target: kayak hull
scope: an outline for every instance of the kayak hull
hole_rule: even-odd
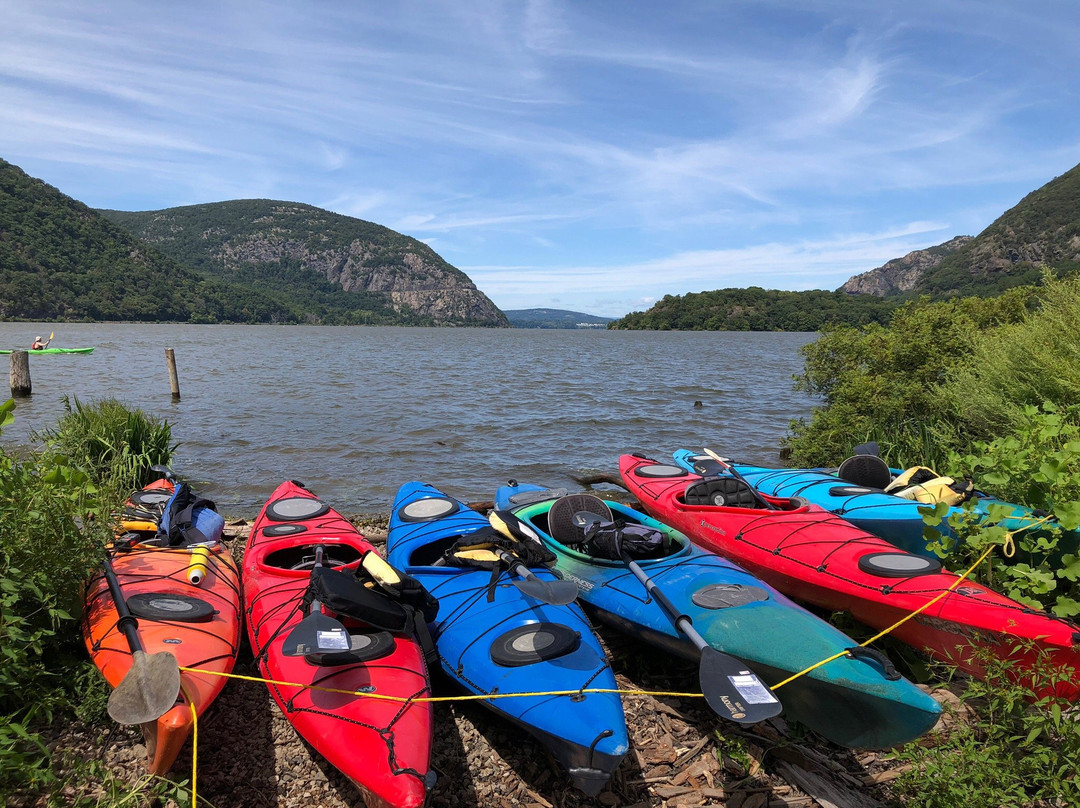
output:
[[[194,622],[138,615],[138,635],[148,655],[164,651],[171,653],[180,666],[210,671],[203,674],[181,671],[181,688],[176,705],[156,721],[142,725],[147,747],[147,765],[152,774],[163,775],[172,767],[192,729],[191,706],[200,717],[225,686],[227,679],[216,674],[232,672],[238,650],[241,619],[239,577],[236,564],[227,548],[219,542],[205,550],[206,575],[197,586],[189,582],[187,574],[194,558],[189,550],[136,545],[128,551],[116,553],[111,560],[123,597],[129,602],[149,598],[168,605],[182,598],[196,598],[211,606],[215,612],[207,619]],[[84,640],[93,661],[112,688],[118,686],[132,666],[132,656],[126,637],[118,625],[119,616],[103,570],[92,576],[86,586],[83,625]],[[171,491],[172,485],[162,481],[151,487]]]
[[[324,546],[327,565],[355,570],[363,554],[374,549],[350,522],[295,482],[285,482],[275,490],[253,524],[243,561],[244,598],[249,640],[270,693],[291,725],[317,751],[356,785],[368,806],[419,808],[426,800],[433,723],[431,702],[406,701],[430,696],[430,686],[422,651],[415,637],[394,633],[390,653],[371,661],[340,664],[316,664],[305,657],[284,655],[286,637],[303,617],[299,605],[307,586],[315,547]],[[317,503],[326,510],[309,518],[274,518],[273,504],[301,500]],[[364,630],[363,624],[342,618],[350,632]],[[402,700],[365,699],[366,692],[395,697]]]
[[[676,549],[662,558],[640,559],[639,565],[682,614],[686,614],[711,647],[741,659],[768,684],[775,685],[822,660],[856,646],[856,642],[732,562],[691,544],[683,534],[618,502],[605,501],[616,519],[663,530]],[[784,713],[840,745],[862,748],[883,748],[905,743],[933,728],[941,711],[937,702],[907,680],[887,680],[879,661],[852,658],[845,655],[781,687],[776,693],[784,706]],[[701,654],[681,633],[623,562],[593,557],[557,541],[548,532],[547,514],[555,500],[551,499],[515,508],[511,499],[515,494],[543,490],[529,484],[501,487],[496,494],[495,507],[510,509],[533,528],[557,558],[557,570],[566,579],[579,583],[580,598],[599,621],[674,655],[695,661]],[[721,601],[709,600],[709,593],[719,593]]]
[[[1042,695],[1058,695],[1075,701],[1080,694],[1080,685],[1071,677],[1057,682],[1033,681],[1030,673],[1047,662],[1061,668],[1080,670],[1080,626],[1042,611],[1031,609],[983,586],[940,569],[939,564],[903,550],[803,500],[764,497],[776,510],[687,504],[682,496],[688,485],[704,478],[682,469],[668,477],[644,476],[641,469],[664,465],[632,454],[620,458],[621,477],[648,513],[685,532],[696,543],[732,559],[796,600],[833,611],[846,611],[873,628],[885,629],[922,608],[920,612],[892,630],[892,636],[979,677],[986,673],[981,655],[1006,656],[1013,662],[1013,675]],[[893,568],[887,575],[879,569],[882,562]]]
[[[37,350],[31,350],[27,349],[27,353],[34,355],[80,354],[88,354],[94,352],[94,347],[87,347],[85,348],[48,348]],[[0,350],[0,355],[7,355],[13,353],[13,350],[8,349],[4,350]]]
[[[824,469],[774,469],[733,462],[737,471],[753,486],[765,494],[786,498],[799,497],[909,552],[932,558],[938,558],[928,547],[924,535],[925,525],[920,507],[926,509],[926,504],[875,490],[853,485]],[[973,512],[980,521],[990,520],[990,507],[1005,514],[999,524],[1010,531],[1023,530],[1034,523],[1043,523],[1030,508],[979,494],[972,504]],[[710,458],[688,450],[677,450],[672,456],[678,465],[694,473],[694,462],[712,462]],[[1058,556],[1063,552],[1074,552],[1080,544],[1080,533],[1068,531],[1062,535]],[[1018,549],[1013,562],[1038,560]],[[951,506],[945,518],[965,511],[961,506]],[[936,528],[948,535],[953,535],[945,520]],[[1038,528],[1024,533],[1034,538],[1046,532]]]
[[[394,502],[387,545],[389,563],[418,579],[439,601],[439,614],[431,626],[443,673],[465,692],[477,695],[517,693],[537,694],[482,701],[488,708],[526,730],[544,744],[581,790],[593,796],[601,790],[630,747],[622,707],[618,693],[552,694],[589,688],[617,690],[615,677],[585,615],[577,605],[554,606],[529,598],[513,585],[510,573],[503,569],[493,583],[492,572],[486,569],[435,565],[435,561],[460,537],[488,527],[487,519],[428,484],[412,481],[400,487]],[[555,637],[547,654],[514,663],[500,657],[500,649],[535,644],[539,648]],[[409,505],[446,502],[450,512],[426,520],[409,517]],[[531,571],[542,580],[557,580],[545,567],[535,567]]]

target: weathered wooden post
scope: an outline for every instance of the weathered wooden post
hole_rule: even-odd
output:
[[[165,351],[168,367],[172,399],[176,401],[180,400],[180,395],[177,370],[176,366],[174,349],[166,347]]]
[[[32,391],[32,387],[29,364],[29,353],[25,350],[14,350],[10,356],[10,389],[12,397],[29,397]]]

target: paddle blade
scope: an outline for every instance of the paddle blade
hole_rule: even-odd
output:
[[[350,651],[350,636],[345,628],[339,621],[324,614],[316,608],[296,626],[285,639],[282,653],[286,656],[302,656],[310,654]]]
[[[180,671],[175,657],[169,652],[161,652],[149,655],[139,649],[133,652],[132,667],[109,697],[107,709],[110,716],[120,724],[133,725],[155,721],[171,709],[176,703],[180,690]]]
[[[747,668],[740,660],[708,647],[702,650],[699,674],[702,691],[710,708],[720,717],[738,724],[754,724],[779,714],[783,707],[778,699],[759,677]]]
[[[571,581],[562,580],[554,581],[546,581],[534,576],[520,580],[516,580],[512,583],[524,594],[536,600],[552,605],[560,606],[569,604],[575,601],[579,592],[577,584]]]
[[[865,455],[880,456],[879,446],[876,441],[870,441],[854,447],[852,451],[852,455]]]

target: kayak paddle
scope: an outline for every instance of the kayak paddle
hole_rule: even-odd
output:
[[[283,656],[301,656],[318,653],[326,653],[350,651],[351,641],[348,632],[340,621],[321,612],[322,604],[317,600],[313,600],[308,615],[289,633],[283,644]],[[315,552],[314,568],[322,567],[323,563],[324,549],[322,545],[317,545]]]
[[[699,682],[707,704],[718,716],[738,724],[754,724],[779,714],[782,710],[782,704],[765,683],[739,659],[720,652],[710,646],[693,626],[691,618],[681,613],[638,564],[628,555],[617,536],[616,547],[622,560],[645,587],[648,594],[657,602],[678,631],[688,638],[701,652],[699,668]],[[573,515],[574,524],[585,531],[604,517],[588,511],[581,511]]]
[[[125,636],[132,654],[132,666],[109,696],[107,710],[110,716],[119,723],[127,725],[141,724],[155,721],[171,709],[177,700],[181,684],[179,667],[174,655],[166,651],[147,655],[137,631],[137,619],[131,615],[123,596],[110,559],[106,556],[104,567],[106,580],[119,618],[117,625]]]
[[[703,448],[703,451],[711,457],[732,475],[736,479],[748,486],[752,492],[754,497],[766,510],[778,510],[777,506],[770,502],[753,486],[728,462],[718,454],[707,448]]]

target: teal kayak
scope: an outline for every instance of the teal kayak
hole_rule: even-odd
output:
[[[26,349],[29,354],[33,355],[72,354],[88,354],[94,352],[94,347],[87,347],[85,348],[47,348],[36,350],[32,350]],[[12,349],[0,349],[0,353],[5,355],[13,353]]]
[[[880,653],[858,647],[858,643],[734,563],[692,544],[685,535],[621,503],[593,498],[609,510],[617,524],[648,526],[665,533],[669,547],[662,555],[637,558],[638,564],[714,649],[740,659],[771,686],[839,653],[840,657],[779,687],[774,693],[783,704],[785,716],[798,721],[839,745],[858,748],[884,748],[909,742],[933,728],[941,711],[938,702],[901,676]],[[676,656],[695,660],[700,652],[683,636],[622,560],[613,560],[588,553],[581,544],[569,546],[551,536],[548,515],[562,493],[518,483],[497,489],[495,508],[509,510],[534,529],[546,547],[557,556],[556,569],[565,579],[579,584],[580,598],[600,621]]]
[[[393,505],[387,543],[388,562],[415,578],[440,602],[437,617],[430,626],[443,674],[470,694],[483,695],[524,693],[529,695],[483,700],[482,704],[539,739],[569,773],[576,786],[591,796],[598,794],[629,749],[625,717],[614,674],[587,618],[577,604],[555,605],[534,599],[514,585],[523,579],[496,565],[494,569],[447,564],[446,551],[492,533],[488,519],[433,487],[420,482],[408,482],[399,489]],[[531,566],[532,574],[545,581],[562,583],[545,566]],[[612,691],[581,693],[585,688]]]
[[[732,465],[747,482],[763,494],[787,498],[797,497],[832,513],[868,532],[880,537],[906,551],[935,559],[939,557],[928,547],[923,533],[925,525],[922,512],[929,506],[921,502],[900,497],[877,488],[855,484],[838,476],[831,469],[781,469],[762,467],[731,461]],[[1030,538],[1036,539],[1050,528],[1061,527],[1055,520],[1045,521],[1045,514],[1020,505],[1003,501],[976,491],[967,506],[979,521],[990,521],[991,509],[1006,514],[999,524],[1010,531],[1022,530]],[[675,463],[688,471],[709,476],[728,474],[712,457],[683,449],[672,453]],[[1064,530],[1057,553],[1075,552],[1080,543],[1080,532]],[[1039,555],[1025,553],[1018,548],[1011,561],[1038,562]],[[964,506],[950,506],[947,516],[964,512]],[[950,536],[951,529],[945,520],[937,528]],[[1033,525],[1040,526],[1030,531],[1025,529]]]

